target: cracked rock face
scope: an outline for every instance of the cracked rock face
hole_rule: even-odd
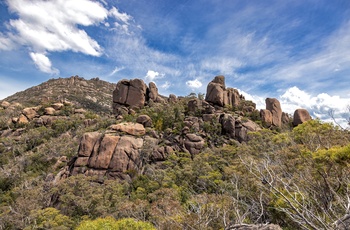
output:
[[[72,175],[83,173],[88,176],[109,177],[107,178],[116,177],[124,180],[127,175],[127,171],[139,170],[142,164],[141,149],[143,145],[143,139],[131,136],[122,136],[106,135],[96,132],[84,133],[79,147],[78,156],[73,164],[70,171]]]
[[[235,106],[239,105],[240,102],[242,97],[239,93],[237,89],[230,88],[226,88],[225,83],[225,77],[223,76],[216,76],[208,85],[207,87],[207,91],[205,101],[221,107],[227,106],[228,105]]]

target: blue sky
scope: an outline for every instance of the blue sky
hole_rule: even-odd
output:
[[[248,0],[176,0],[99,0],[1,0],[0,8],[0,99],[52,78],[78,75],[87,79],[97,77],[112,82],[116,82],[124,78],[143,78],[146,82],[154,81],[162,94],[187,95],[192,92],[205,93],[207,84],[217,75],[225,75],[227,86],[237,88],[262,108],[266,97],[276,97],[281,101],[282,109],[290,113],[299,106],[309,109],[312,114],[326,120],[329,109],[334,110],[339,119],[348,117],[347,107],[350,103],[350,0],[344,0]]]

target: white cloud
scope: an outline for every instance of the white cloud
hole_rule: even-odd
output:
[[[332,96],[325,93],[321,93],[315,96],[313,96],[298,88],[294,86],[288,89],[280,98],[281,105],[283,110],[288,113],[293,114],[295,110],[299,108],[303,108],[308,110],[311,116],[320,118],[322,120],[329,122],[333,121],[329,114],[331,111],[334,113],[334,117],[337,123],[341,125],[343,128],[347,126],[347,122],[346,119],[350,116],[350,112],[346,109],[350,104],[350,97],[348,98],[341,97],[336,95]]]
[[[241,67],[243,63],[236,58],[220,57],[212,57],[214,58],[209,58],[201,62],[201,68],[205,71],[215,71],[220,73],[221,74],[233,74],[236,68]]]
[[[119,10],[117,8],[113,7],[112,8],[109,12],[109,15],[113,16],[113,17],[122,22],[128,25],[130,20],[132,20],[132,16],[131,16],[124,12],[124,13],[119,12]]]
[[[168,81],[167,81],[159,87],[163,88],[161,89],[167,90],[171,85],[172,84]]]
[[[156,80],[156,79],[163,78],[164,76],[164,74],[159,74],[161,73],[152,70],[148,70],[148,71],[144,79],[146,80],[144,81],[151,82],[152,82]]]
[[[14,42],[31,47],[37,52],[52,51],[65,51],[70,50],[94,56],[101,56],[102,50],[98,43],[93,39],[83,30],[78,28],[78,25],[89,26],[98,24],[108,17],[108,12],[100,3],[89,0],[76,0],[72,1],[54,0],[49,1],[39,0],[35,1],[17,0],[8,0],[7,3],[10,11],[17,14],[20,18],[11,20],[8,25],[17,32],[11,34],[15,40]]]
[[[203,85],[201,81],[200,82],[197,78],[193,80],[186,81],[186,85],[190,87],[191,88],[199,88],[203,86],[201,85]]]
[[[108,75],[111,76],[112,76],[116,73],[126,68],[122,66],[123,67],[120,67],[116,66],[114,70]]]
[[[43,72],[56,75],[59,74],[59,71],[56,69],[52,67],[52,64],[48,57],[41,53],[35,53],[31,52],[30,55],[30,56],[34,62],[38,69],[39,69]]]

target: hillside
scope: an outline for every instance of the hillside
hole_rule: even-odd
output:
[[[111,83],[95,78],[87,80],[78,76],[73,76],[69,78],[52,79],[39,85],[17,93],[3,100],[12,103],[17,102],[27,107],[34,106],[49,102],[55,102],[67,100],[82,108],[92,110],[96,112],[104,112],[106,113],[111,112],[112,100],[112,93],[116,85],[116,84]]]
[[[83,229],[100,224],[139,226],[143,229],[236,229],[242,230],[265,229],[275,230],[286,229],[348,229],[350,225],[349,201],[350,193],[350,133],[327,123],[312,119],[306,110],[298,109],[292,118],[282,111],[279,101],[273,98],[266,98],[266,109],[256,110],[254,102],[248,101],[233,88],[225,88],[225,76],[217,76],[208,85],[205,98],[195,96],[179,97],[172,95],[165,97],[158,94],[158,90],[154,82],[147,85],[140,79],[123,80],[114,85],[97,79],[85,80],[78,77],[51,80],[9,97],[0,104],[0,229]]]

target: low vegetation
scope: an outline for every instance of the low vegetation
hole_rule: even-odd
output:
[[[56,174],[77,154],[80,139],[85,132],[97,131],[105,132],[107,127],[117,121],[107,113],[101,113],[91,110],[87,111],[83,117],[68,111],[65,119],[57,119],[49,126],[36,126],[32,123],[20,126],[8,123],[8,119],[16,114],[16,110],[9,113],[2,109],[0,119],[2,134],[0,138],[0,229],[209,229],[230,229],[241,224],[253,224],[274,223],[285,229],[335,229],[344,216],[349,215],[350,199],[350,132],[316,119],[304,123],[294,128],[285,126],[282,130],[268,129],[249,133],[249,141],[242,143],[236,141],[228,142],[220,135],[221,125],[213,120],[202,124],[208,143],[213,143],[195,156],[185,152],[175,151],[163,161],[143,165],[142,173],[128,172],[132,177],[131,181],[109,180],[105,178],[104,183],[98,183],[95,178],[82,175],[72,176],[54,183]],[[132,115],[124,116],[123,121],[135,121],[139,114],[145,114],[152,118],[153,126],[149,128],[165,138],[174,135],[179,135],[184,126],[183,120],[187,115],[186,98],[181,102],[150,107],[137,111]],[[5,131],[12,128],[12,135],[4,135]],[[248,117],[258,119],[256,114],[250,113]],[[87,124],[86,120],[95,122]]]

